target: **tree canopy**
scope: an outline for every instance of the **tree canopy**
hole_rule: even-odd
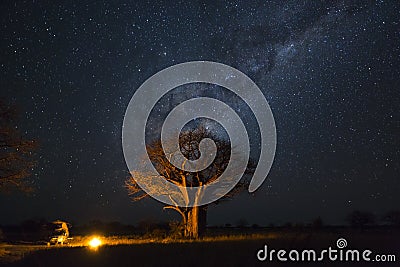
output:
[[[18,130],[17,121],[17,109],[13,106],[7,105],[4,100],[0,100],[0,191],[4,192],[8,192],[11,190],[17,190],[25,192],[30,192],[33,188],[28,178],[30,177],[32,169],[35,165],[34,154],[35,149],[38,143],[34,140],[30,140],[23,137]]]
[[[215,158],[211,165],[201,171],[195,172],[189,172],[177,167],[170,163],[169,156],[164,153],[161,141],[157,140],[147,145],[147,154],[159,174],[163,176],[167,181],[183,187],[181,195],[185,195],[185,188],[190,187],[199,187],[197,196],[198,200],[202,197],[201,186],[206,186],[216,180],[226,169],[229,163],[231,153],[241,153],[230,146],[230,141],[212,134],[206,127],[200,125],[197,129],[181,132],[179,140],[180,150],[187,160],[194,160],[200,158],[199,145],[200,141],[205,138],[212,138],[217,147],[217,153]],[[198,238],[200,229],[205,227],[205,214],[208,206],[183,207],[176,204],[165,206],[164,209],[172,209],[181,214],[184,227],[184,236]],[[135,202],[139,200],[150,196],[140,188],[135,179],[140,176],[147,179],[151,184],[151,175],[143,172],[132,172],[130,177],[126,180],[126,187],[130,195]],[[220,200],[227,199],[232,197],[243,190],[249,183],[248,177],[243,177],[231,191]],[[163,189],[156,185],[147,187],[151,190],[154,190],[153,194],[161,194]],[[254,169],[254,165],[250,159],[245,174],[251,173]],[[234,168],[229,172],[235,172]],[[171,200],[175,196],[170,196]]]

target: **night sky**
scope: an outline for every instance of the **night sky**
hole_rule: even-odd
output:
[[[150,199],[135,203],[131,202],[124,187],[128,172],[122,152],[121,131],[125,110],[136,89],[149,77],[168,66],[194,60],[205,60],[219,62],[235,67],[250,77],[262,90],[274,114],[277,130],[277,151],[274,163],[267,180],[252,196],[246,192],[231,201],[209,207],[208,224],[212,225],[230,223],[234,224],[241,219],[262,225],[290,222],[309,222],[320,215],[325,223],[341,224],[348,213],[354,210],[365,210],[380,215],[387,211],[400,209],[400,5],[398,1],[269,1],[149,1],[34,1],[0,1],[1,34],[0,49],[0,96],[19,107],[20,113],[19,130],[28,138],[36,139],[41,143],[32,177],[36,191],[30,197],[18,193],[0,196],[1,224],[17,223],[30,218],[63,219],[76,223],[84,223],[95,219],[133,224],[145,219],[161,220],[180,219],[175,213],[162,211],[162,204]]]

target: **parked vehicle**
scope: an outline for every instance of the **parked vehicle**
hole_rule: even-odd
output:
[[[68,243],[72,238],[70,238],[69,232],[69,228],[72,226],[68,223],[63,221],[58,220],[51,223],[55,226],[55,227],[53,231],[53,235],[50,238],[48,245],[53,245],[51,244],[58,245],[63,245]]]

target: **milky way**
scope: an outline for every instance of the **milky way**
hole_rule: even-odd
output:
[[[195,60],[209,60],[231,65],[249,76],[262,90],[275,116],[278,138],[276,159],[267,180],[254,195],[245,194],[210,209],[208,220],[210,224],[234,223],[243,217],[250,223],[263,224],[293,222],[308,222],[319,215],[328,223],[343,223],[346,214],[357,209],[370,211],[379,215],[388,210],[398,209],[400,184],[399,180],[400,88],[400,59],[399,4],[395,2],[340,1],[324,4],[317,1],[279,1],[273,2],[231,1],[215,3],[204,1],[153,1],[149,3],[95,2],[75,4],[69,3],[48,5],[41,1],[21,1],[0,4],[1,20],[0,78],[1,96],[20,107],[21,122],[18,128],[27,136],[39,140],[38,165],[32,172],[36,191],[33,196],[1,195],[2,223],[16,222],[33,217],[44,217],[50,220],[60,218],[80,222],[96,219],[134,223],[146,218],[165,220],[174,215],[162,211],[160,204],[153,200],[131,203],[123,186],[127,173],[121,146],[121,128],[125,109],[134,92],[147,78],[166,67],[179,63]]]

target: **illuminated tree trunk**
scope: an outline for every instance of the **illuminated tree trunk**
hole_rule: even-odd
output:
[[[190,238],[198,238],[199,236],[199,207],[198,206],[190,208],[187,214],[187,217],[185,229],[185,237]]]
[[[187,213],[185,214],[184,223],[185,226],[184,231],[184,236],[187,238],[198,238],[204,234],[206,227],[206,218],[207,206],[203,206],[201,207],[197,206],[189,209]]]
[[[188,238],[195,238],[195,239],[202,235],[205,229],[205,218],[206,206],[201,207],[197,205],[199,204],[204,192],[201,187],[199,187],[199,188],[196,193],[194,204],[194,206],[188,209],[187,210],[186,223],[185,227],[184,236]],[[200,186],[202,186],[201,181],[199,185]],[[202,225],[199,224],[201,223]]]

